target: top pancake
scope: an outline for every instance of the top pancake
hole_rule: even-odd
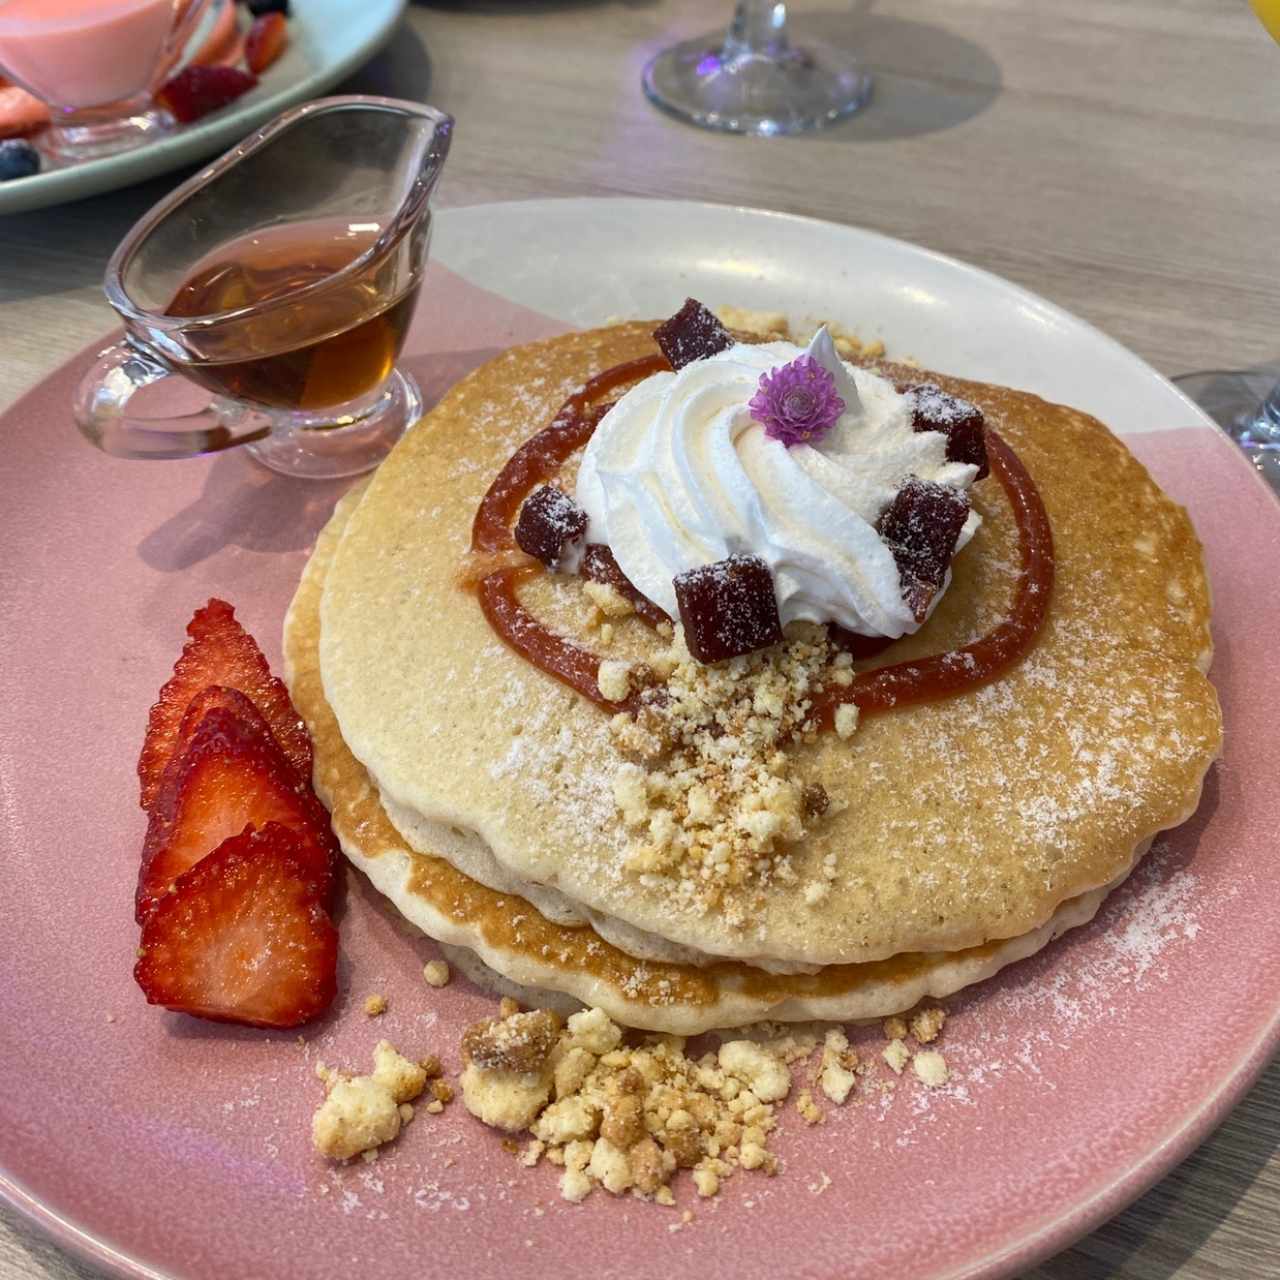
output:
[[[546,424],[565,397],[593,373],[653,349],[649,325],[633,324],[557,338],[508,351],[461,382],[385,461],[347,525],[324,587],[320,660],[325,692],[351,750],[395,804],[478,834],[513,872],[648,931],[712,954],[829,964],[876,960],[905,951],[955,950],[1025,933],[1043,923],[1062,901],[1111,881],[1130,865],[1135,846],[1188,815],[1221,739],[1217,697],[1203,674],[1209,660],[1208,595],[1198,543],[1187,519],[1103,425],[1083,414],[1014,391],[937,377],[940,384],[976,402],[1023,460],[1039,487],[1053,526],[1058,575],[1046,627],[1023,663],[989,686],[941,701],[866,717],[852,740],[829,735],[795,750],[798,773],[847,805],[792,848],[793,883],[774,883],[736,904],[750,924],[683,902],[662,884],[647,887],[622,867],[630,839],[614,806],[611,782],[621,759],[602,712],[507,649],[491,631],[474,598],[455,583],[478,500],[515,447]],[[955,563],[953,585],[925,628],[891,648],[881,661],[898,661],[963,645],[998,622],[1009,606],[1018,565],[1016,528],[999,483],[990,478],[972,492],[983,526]],[[578,630],[586,606],[578,582],[544,576],[522,598],[560,631]],[[640,657],[658,643],[637,621],[622,626],[617,650]],[[830,855],[836,868],[828,895],[810,906],[803,893]],[[888,375],[921,380],[921,371],[888,369]]]

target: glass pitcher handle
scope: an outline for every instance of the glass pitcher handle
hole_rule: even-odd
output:
[[[103,351],[81,381],[75,394],[74,411],[79,431],[94,445],[110,455],[138,459],[176,459],[212,453],[264,438],[270,433],[270,424],[264,416],[224,399],[216,399],[199,412],[164,418],[131,417],[127,408],[135,392],[167,378],[179,376],[142,350],[125,340]]]

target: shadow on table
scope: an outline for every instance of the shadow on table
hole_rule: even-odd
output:
[[[1169,1280],[1199,1251],[1255,1183],[1258,1176],[1280,1148],[1280,1059],[1273,1061],[1256,1086],[1215,1133],[1169,1175],[1126,1210],[1067,1251],[1023,1274],[1020,1280]],[[1232,1254],[1218,1253],[1223,1274],[1263,1276],[1266,1264],[1262,1256],[1243,1256],[1237,1248]]]
[[[258,464],[240,448],[219,455],[209,466],[201,496],[152,531],[139,545],[138,555],[150,568],[163,573],[183,573],[232,544],[247,551],[278,553],[301,551],[309,547],[350,480],[302,481],[274,473]]]
[[[232,545],[251,552],[286,553],[308,549],[331,513],[337,499],[353,480],[301,481],[266,470],[241,449],[231,449],[211,460],[200,495],[148,534],[139,544],[138,555],[150,568],[162,573],[183,573]],[[401,363],[417,380],[427,410],[466,373],[498,353],[498,347],[410,356]]]
[[[188,166],[138,185],[67,204],[4,217],[4,231],[12,253],[20,253],[23,241],[44,248],[56,244],[74,245],[76,250],[58,264],[54,278],[44,275],[38,277],[0,270],[0,300],[14,301],[34,296],[42,297],[71,292],[100,283],[109,258],[134,223],[166,194],[196,171],[199,166]]]
[[[334,94],[359,93],[398,97],[423,102],[428,101],[432,82],[432,66],[429,52],[416,30],[406,22],[402,22],[391,38],[376,55],[330,92]]]
[[[867,106],[844,122],[809,136],[816,140],[835,142],[865,142],[888,141],[939,131],[964,123],[989,108],[1004,88],[1001,67],[983,47],[938,26],[863,9],[856,13],[822,13],[798,16],[793,23],[794,44],[836,45],[855,51],[873,79],[872,97]]]

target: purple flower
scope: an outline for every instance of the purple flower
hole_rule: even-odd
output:
[[[809,355],[802,355],[789,363],[761,375],[757,391],[748,405],[751,416],[764,425],[766,436],[781,441],[787,448],[798,443],[814,443],[834,425],[846,408],[846,403],[837,393],[833,375]]]

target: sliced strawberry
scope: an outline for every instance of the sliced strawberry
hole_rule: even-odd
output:
[[[212,684],[236,689],[247,696],[265,717],[286,757],[304,780],[311,778],[312,750],[308,731],[294,708],[283,682],[273,676],[259,647],[235,619],[233,606],[215,598],[196,613],[186,628],[189,638],[169,680],[164,686],[149,716],[147,731],[138,766],[141,787],[140,804],[149,811],[154,802],[165,767],[178,748],[182,718],[195,695]]]
[[[136,917],[141,923],[180,876],[233,835],[274,822],[294,830],[305,840],[313,861],[313,877],[327,895],[331,890],[336,853],[325,810],[283,757],[266,723],[242,694],[214,687],[197,696],[190,709],[206,708],[187,745],[165,771],[162,786],[151,814],[143,850],[136,901]]]
[[[242,52],[238,26],[238,13],[235,5],[227,5],[222,8],[201,44],[190,57],[190,65],[231,65],[230,54]]]
[[[253,21],[245,41],[245,60],[250,71],[256,75],[261,73],[279,57],[286,47],[288,40],[287,20],[282,12],[269,12],[261,15]]]
[[[328,1008],[336,992],[337,932],[326,911],[323,894],[315,881],[305,839],[275,823],[231,838],[177,880],[173,892],[161,900],[144,925],[134,976],[150,1003],[203,1018],[269,1027],[293,1027],[318,1016]]]
[[[257,77],[238,68],[223,66],[203,66],[189,65],[166,82],[155,94],[157,103],[166,109],[181,123],[190,123],[222,107],[241,96],[257,84]]]
[[[166,772],[173,768],[173,762],[185,752],[205,715],[216,708],[224,709],[273,737],[269,726],[256,706],[245,694],[234,688],[215,684],[205,687],[192,698],[182,716],[175,739],[175,751],[166,766]],[[164,788],[165,780],[162,773],[160,789]]]

